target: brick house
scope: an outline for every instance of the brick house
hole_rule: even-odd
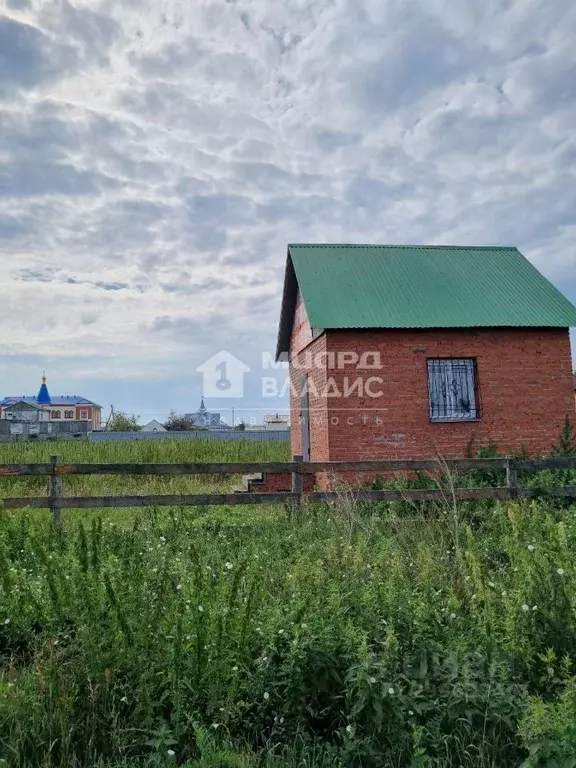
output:
[[[569,327],[576,325],[576,308],[515,248],[491,247],[316,245],[289,245],[287,256],[276,359],[289,359],[292,453],[313,461],[343,461],[410,458],[461,457],[491,442],[504,455],[527,449],[531,455],[547,454],[557,439],[566,415],[575,417]]]

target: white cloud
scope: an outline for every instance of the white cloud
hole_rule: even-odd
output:
[[[407,4],[398,0],[196,0],[192,3],[181,0],[6,0],[0,15],[0,248],[4,278],[0,288],[4,362],[0,366],[2,388],[30,389],[38,365],[58,370],[63,388],[81,386],[96,398],[113,397],[113,383],[119,379],[151,381],[144,408],[186,407],[180,400],[200,387],[191,373],[206,354],[225,347],[249,358],[274,347],[286,242],[321,241],[513,243],[559,284],[573,291],[576,141],[573,137],[576,103],[572,73],[576,10],[565,0],[549,3],[532,0],[451,3],[439,0]]]

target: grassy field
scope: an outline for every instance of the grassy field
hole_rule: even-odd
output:
[[[576,571],[576,507],[557,508],[544,502],[432,506],[366,505],[344,495],[339,505],[308,508],[300,521],[289,521],[280,508],[238,525],[237,510],[212,510],[200,522],[194,510],[179,509],[67,514],[64,535],[54,532],[47,518],[32,511],[0,513],[0,765],[24,767],[227,766],[447,766],[576,766]],[[286,448],[275,444],[156,443],[2,447],[0,461],[42,461],[56,451],[71,461],[152,461],[284,459]],[[84,492],[103,492],[96,478],[78,478]]]
[[[260,461],[290,461],[289,442],[276,442],[162,439],[146,441],[96,443],[63,441],[55,443],[20,442],[0,445],[0,463],[47,463],[51,455],[60,455],[65,463],[160,463]],[[64,479],[64,494],[70,496],[181,494],[209,492],[227,492],[241,481],[238,476],[121,476],[74,475]],[[197,521],[212,520],[249,522],[268,519],[278,512],[277,508],[253,506],[243,509],[234,507],[200,508],[187,512]],[[22,477],[18,478],[0,478],[0,497],[47,495],[47,477]],[[111,509],[106,514],[118,523],[131,524],[135,514],[133,509]],[[95,515],[92,510],[72,510],[63,514],[64,524]],[[38,511],[39,515],[47,519],[49,512]]]

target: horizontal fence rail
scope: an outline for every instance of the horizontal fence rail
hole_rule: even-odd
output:
[[[471,459],[423,460],[393,460],[346,462],[305,462],[301,461],[279,462],[169,463],[79,463],[69,464],[61,463],[0,465],[0,476],[13,477],[31,475],[125,475],[214,475],[247,474],[261,472],[309,474],[355,472],[430,471],[439,472],[446,468],[463,472],[479,469],[497,470],[512,467],[518,471],[532,472],[548,469],[561,469],[576,468],[576,456],[570,457],[559,457],[537,460],[517,460],[504,457]]]
[[[349,462],[303,462],[299,456],[293,462],[248,462],[158,464],[146,463],[70,464],[62,463],[60,457],[52,455],[50,463],[0,465],[0,477],[45,476],[49,479],[49,495],[33,497],[6,497],[0,499],[0,505],[6,509],[37,508],[51,508],[55,524],[59,526],[61,509],[80,508],[84,509],[159,506],[188,506],[278,504],[300,505],[305,502],[335,501],[342,498],[342,492],[325,491],[303,492],[302,487],[302,476],[323,472],[336,477],[342,473],[378,473],[428,471],[436,474],[466,472],[474,470],[506,470],[506,485],[501,487],[477,488],[452,487],[445,489],[367,490],[353,488],[354,497],[359,501],[384,501],[407,500],[413,501],[530,498],[545,496],[552,497],[576,498],[576,486],[537,488],[518,488],[518,473],[546,470],[576,469],[576,456],[531,460],[521,460],[508,457],[465,459],[392,460]],[[292,492],[248,492],[119,496],[94,496],[86,497],[64,496],[62,487],[65,477],[76,475],[232,475],[256,473],[283,473],[292,475]]]

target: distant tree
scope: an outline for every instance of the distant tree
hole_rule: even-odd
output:
[[[115,411],[112,418],[107,427],[108,431],[118,432],[123,431],[139,431],[141,428],[138,422],[138,416],[134,415],[128,415],[127,413],[120,411]]]
[[[164,426],[168,431],[184,431],[191,430],[196,428],[193,420],[181,414],[177,414],[172,410],[167,420],[165,421]]]
[[[234,427],[234,430],[237,431],[244,431],[246,430],[246,426],[243,420],[240,423]]]

